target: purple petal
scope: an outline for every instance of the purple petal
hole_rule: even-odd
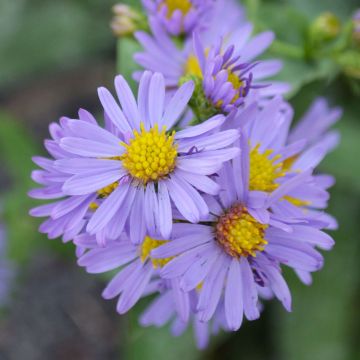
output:
[[[243,318],[243,301],[242,278],[240,264],[238,259],[233,259],[231,262],[228,274],[225,291],[225,312],[227,323],[229,327],[232,331],[237,331],[241,326]]]
[[[122,75],[118,75],[115,79],[115,88],[122,107],[123,111],[125,115],[132,127],[136,128],[140,118],[140,114],[138,110],[137,104],[133,94],[128,84]]]
[[[62,188],[65,194],[72,195],[86,195],[97,191],[119,180],[123,176],[125,175],[125,170],[120,168],[117,170],[113,170],[104,172],[96,171],[89,173],[79,174],[73,176],[65,182]]]
[[[98,95],[101,102],[106,113],[114,125],[123,133],[132,132],[128,122],[120,108],[111,94],[106,88],[100,87],[98,90]]]
[[[165,93],[165,88],[164,79],[163,75],[159,73],[155,73],[152,77],[150,81],[149,92],[148,97],[149,95],[149,118],[151,126],[154,126],[155,123],[160,123],[162,119],[164,109]]]
[[[122,204],[128,192],[130,185],[124,183],[117,187],[105,200],[95,212],[89,221],[87,226],[87,230],[90,234],[94,234],[104,228],[112,218],[115,214]]]
[[[249,321],[259,318],[260,314],[257,306],[258,300],[258,296],[253,275],[252,271],[248,262],[247,259],[242,258],[240,261],[241,273],[242,279],[243,299],[244,303],[243,304],[246,317]]]

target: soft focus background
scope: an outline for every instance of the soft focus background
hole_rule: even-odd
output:
[[[332,192],[330,212],[338,218],[341,227],[334,235],[337,244],[331,253],[325,254],[325,269],[315,275],[313,287],[301,285],[292,273],[287,274],[293,296],[293,312],[288,315],[278,302],[268,303],[261,320],[245,324],[237,334],[221,334],[213,339],[206,353],[195,350],[191,332],[178,339],[171,338],[166,329],[140,329],[137,324],[137,317],[143,307],[143,302],[127,316],[119,317],[115,311],[115,304],[101,299],[100,295],[105,279],[86,274],[83,269],[77,267],[72,244],[63,245],[59,240],[49,241],[37,232],[38,222],[28,216],[28,209],[35,204],[25,195],[31,187],[30,172],[34,167],[29,158],[35,154],[45,154],[41,142],[47,135],[47,125],[63,115],[76,117],[77,109],[81,106],[97,113],[96,88],[101,85],[112,86],[112,79],[119,66],[128,74],[131,66],[132,43],[123,39],[116,55],[117,42],[110,29],[112,0],[0,0],[0,191],[1,221],[5,224],[8,237],[8,251],[17,272],[10,301],[0,312],[0,360],[125,359],[167,359],[325,360],[360,360],[360,275],[359,268],[360,248],[360,49],[336,58],[327,55],[318,59],[300,57],[296,49],[303,48],[309,26],[323,12],[332,11],[344,25],[360,5],[358,0],[284,0],[244,1],[249,18],[254,21],[258,30],[273,29],[279,40],[272,49],[272,56],[283,58],[286,66],[280,78],[292,83],[294,90],[289,97],[299,118],[315,97],[321,95],[327,96],[331,104],[343,106],[345,114],[337,126],[342,134],[342,145],[326,159],[320,170],[336,175],[337,183]]]

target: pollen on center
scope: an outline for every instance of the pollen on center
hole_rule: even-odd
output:
[[[185,73],[186,75],[190,75],[198,77],[202,80],[203,76],[200,64],[198,59],[197,56],[193,55],[190,55],[187,60],[185,64]]]
[[[278,186],[276,179],[285,175],[282,162],[276,162],[279,160],[279,156],[270,157],[274,150],[268,149],[263,152],[259,151],[260,146],[259,144],[253,148],[250,153],[250,171],[249,184],[250,190],[270,192],[276,189]]]
[[[164,6],[168,7],[167,8],[167,17],[170,18],[172,17],[173,13],[177,10],[181,11],[182,14],[185,15],[191,10],[192,6],[192,5],[191,1],[187,0],[165,0],[160,4],[160,8]]]
[[[145,130],[144,124],[141,122],[141,132],[134,130],[134,137],[130,140],[129,144],[123,143],[121,144],[126,147],[125,153],[121,156],[121,160],[124,167],[130,174],[134,178],[145,184],[151,181],[157,181],[169,175],[175,169],[177,154],[177,146],[174,141],[175,132],[167,135],[165,127],[160,131],[157,123],[149,131]]]
[[[250,215],[245,207],[240,204],[235,204],[219,218],[215,228],[215,233],[216,239],[220,245],[228,255],[237,258],[251,256],[255,257],[257,251],[263,251],[267,242],[264,237],[265,231],[269,225],[262,224],[258,222]]]
[[[166,265],[169,261],[173,259],[173,257],[172,257],[161,259],[152,258],[150,255],[151,251],[162,245],[167,243],[169,241],[165,240],[160,240],[154,239],[148,236],[146,236],[143,243],[142,244],[140,250],[140,257],[142,262],[144,262],[149,259],[150,259],[154,268],[160,268]]]

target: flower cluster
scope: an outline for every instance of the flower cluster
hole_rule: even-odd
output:
[[[288,84],[267,80],[281,70],[280,60],[256,60],[272,43],[274,36],[269,31],[251,37],[252,26],[245,21],[242,9],[231,0],[203,1],[143,0],[144,8],[148,15],[150,33],[142,31],[134,35],[145,50],[133,57],[145,70],[133,74],[139,82],[137,98],[132,92],[126,80],[120,75],[115,77],[116,98],[104,87],[97,89],[104,116],[99,120],[82,108],[77,119],[63,118],[49,126],[51,139],[44,141],[50,157],[33,157],[40,169],[32,172],[32,179],[41,186],[29,192],[31,197],[52,201],[31,210],[31,215],[46,218],[39,229],[50,238],[62,236],[63,242],[72,241],[76,246],[78,264],[91,273],[112,272],[113,277],[103,292],[104,299],[118,298],[117,311],[122,314],[128,311],[143,297],[153,294],[155,298],[139,319],[143,326],[160,326],[171,322],[171,332],[176,336],[192,325],[199,348],[206,347],[211,332],[239,330],[244,319],[253,320],[259,318],[263,300],[277,298],[287,310],[291,311],[291,294],[282,273],[283,266],[291,267],[304,284],[311,284],[311,274],[322,267],[324,261],[319,249],[330,250],[335,242],[325,231],[337,228],[336,220],[325,212],[329,198],[328,188],[335,182],[331,176],[317,173],[317,166],[339,141],[338,133],[329,129],[341,117],[341,109],[329,107],[325,99],[316,99],[302,119],[293,126],[293,108],[281,97],[289,88]]]

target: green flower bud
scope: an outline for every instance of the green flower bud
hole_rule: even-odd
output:
[[[310,27],[310,38],[313,43],[319,43],[329,41],[335,39],[339,35],[341,28],[341,24],[339,18],[334,14],[330,12],[325,12],[316,18]]]
[[[117,4],[112,8],[114,15],[113,19],[110,25],[112,29],[115,36],[119,37],[123,36],[132,35],[135,31],[147,28],[147,24],[146,17],[141,13],[129,6],[124,4]]]

